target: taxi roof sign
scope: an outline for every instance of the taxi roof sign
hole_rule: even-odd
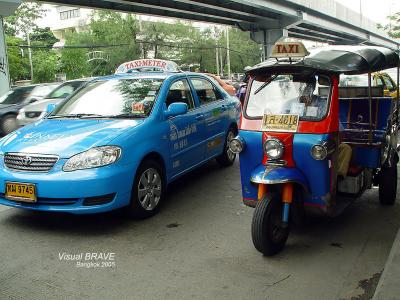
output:
[[[115,73],[117,74],[124,73],[129,73],[135,71],[139,71],[143,70],[150,71],[177,72],[179,71],[179,67],[175,62],[171,61],[164,60],[158,59],[138,59],[140,60],[135,60],[123,63],[117,69]]]
[[[302,58],[309,55],[310,54],[302,42],[279,42],[274,45],[274,46],[272,50],[272,53],[270,57],[275,58]]]

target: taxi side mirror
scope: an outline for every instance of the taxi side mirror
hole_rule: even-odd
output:
[[[168,107],[167,111],[165,111],[165,115],[168,119],[168,117],[173,117],[178,115],[182,115],[188,112],[188,107],[186,103],[180,102],[174,102],[176,103],[171,103]]]
[[[46,109],[46,113],[49,114],[54,111],[54,110],[56,106],[55,104],[48,104]]]

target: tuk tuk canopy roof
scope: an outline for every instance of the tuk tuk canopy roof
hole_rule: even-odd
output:
[[[296,69],[308,69],[330,73],[349,74],[362,74],[370,72],[374,72],[399,66],[399,55],[394,51],[390,49],[382,47],[364,46],[330,46],[328,47],[318,48],[310,51],[310,55],[300,60],[296,60],[290,61],[290,59],[278,60],[274,58],[269,59],[255,66],[246,72],[253,74],[257,74],[265,72],[277,71],[279,69],[293,68]]]

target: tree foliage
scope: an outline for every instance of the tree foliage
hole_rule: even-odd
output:
[[[385,30],[389,35],[390,36],[394,38],[400,38],[400,12],[397,12],[397,13],[391,16],[386,17],[389,21],[389,23],[383,26],[380,24],[378,24],[378,28]]]
[[[43,16],[46,10],[44,10],[40,4],[33,2],[23,2],[18,8],[14,13],[14,14],[10,16],[5,18],[4,21],[5,33],[12,36],[15,36],[19,34],[23,34],[25,35],[30,32],[37,27],[35,21]]]
[[[58,72],[66,73],[68,79],[90,76],[106,75],[114,73],[117,66],[126,61],[142,58],[156,58],[172,60],[181,65],[194,65],[199,66],[200,70],[217,73],[216,60],[217,46],[220,53],[219,58],[225,74],[227,73],[227,40],[226,29],[219,26],[196,27],[191,21],[176,21],[172,23],[145,21],[140,22],[134,15],[108,11],[94,11],[86,31],[76,32],[72,30],[65,33],[65,48],[56,51],[50,48],[57,40],[48,28],[40,29],[33,22],[44,13],[39,4],[25,2],[20,7],[17,12],[6,20],[6,29],[8,36],[29,33],[33,47],[38,46],[48,46],[50,49],[33,49],[34,78],[35,82],[46,81],[51,81]],[[234,28],[229,28],[231,72],[242,72],[245,66],[255,64],[259,61],[261,50],[260,46],[251,40],[248,32],[243,32]],[[22,57],[19,48],[13,47],[8,50],[11,57],[10,63],[18,67],[13,67],[12,76],[13,80],[21,79],[28,74],[28,67],[26,55]],[[102,56],[89,60],[92,51],[101,51]],[[14,38],[14,44],[25,44],[23,40]]]
[[[9,65],[9,69],[10,79],[14,81],[25,79],[29,77],[29,64],[27,56],[22,56],[21,48],[15,47],[23,43],[23,40],[17,37],[7,36],[6,35],[7,53]]]

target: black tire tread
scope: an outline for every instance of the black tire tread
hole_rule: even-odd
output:
[[[289,232],[289,228],[286,229],[287,231],[283,240],[279,243],[275,243],[270,240],[267,227],[268,225],[271,212],[275,205],[279,205],[280,198],[274,194],[265,196],[261,201],[259,201],[255,209],[252,221],[252,226],[251,230],[253,243],[256,249],[264,255],[267,256],[271,256],[277,253],[282,250],[285,244],[288,237]]]
[[[379,176],[379,198],[380,204],[385,205],[394,205],[396,199],[397,185],[397,166],[395,165],[391,167],[383,167]]]
[[[231,161],[229,159],[226,152],[227,142],[227,138],[230,132],[233,132],[235,136],[237,133],[237,131],[232,127],[230,127],[226,135],[223,148],[224,149],[222,154],[217,157],[216,158],[217,163],[222,167],[227,167],[233,165],[234,162],[236,158]]]

